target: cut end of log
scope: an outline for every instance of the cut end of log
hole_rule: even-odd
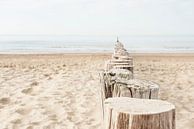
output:
[[[172,104],[168,102],[160,100],[144,99],[140,99],[125,97],[117,97],[113,98],[109,98],[105,100],[105,106],[117,112],[126,113],[128,113],[132,115],[144,115],[149,114],[147,115],[154,114],[158,114],[170,111],[175,109],[175,106]]]
[[[175,129],[175,106],[172,104],[168,102],[160,100],[140,99],[124,97],[119,97],[117,98],[110,98],[106,100],[105,101],[105,111],[106,111],[104,115],[104,129]]]

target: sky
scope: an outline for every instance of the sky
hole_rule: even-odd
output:
[[[0,35],[194,35],[194,0],[0,0]]]

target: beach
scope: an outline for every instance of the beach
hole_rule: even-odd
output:
[[[111,54],[97,54],[93,53],[81,54],[77,53],[77,54],[15,54],[1,54],[0,59],[0,129],[101,129],[101,112],[99,72],[103,69],[105,61],[111,58]],[[176,121],[177,129],[194,129],[194,54],[147,54],[143,53],[141,54],[132,54],[134,61],[134,76],[137,78],[154,81],[160,85],[160,89],[159,98],[175,104],[176,108]]]

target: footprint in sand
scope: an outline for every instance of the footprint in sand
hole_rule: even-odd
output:
[[[16,124],[20,124],[22,122],[21,119],[14,119],[16,120],[12,120],[11,123]]]
[[[0,105],[0,109],[4,108],[4,106]]]
[[[31,83],[30,86],[37,86],[39,83],[36,81],[35,81]]]
[[[33,89],[32,87],[26,89],[23,89],[21,92],[25,94],[28,94],[32,93]]]
[[[37,126],[41,123],[39,122],[32,122],[31,124],[35,126]]]
[[[33,126],[29,126],[25,129],[34,129]]]
[[[48,79],[49,80],[51,80],[53,78],[49,76]]]
[[[43,129],[51,129],[56,128],[54,126],[56,125],[50,124],[48,125],[43,127]]]
[[[56,114],[53,114],[48,116],[49,120],[56,121],[58,121],[57,116]]]
[[[49,77],[51,75],[49,74],[44,74],[45,77]]]
[[[0,104],[6,105],[10,103],[10,98],[1,98],[0,100]]]
[[[18,109],[15,111],[21,115],[26,115],[30,113],[31,111],[31,109],[25,108],[27,109],[23,108],[19,108],[21,109]]]

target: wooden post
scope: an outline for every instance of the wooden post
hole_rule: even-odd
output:
[[[112,93],[113,97],[125,97],[136,98],[153,99],[157,99],[158,97],[159,87],[160,86],[155,83],[147,80],[132,79],[130,80],[117,80],[114,86],[114,90],[113,88]]]
[[[106,98],[113,97],[113,92],[116,81],[117,80],[123,80],[123,81],[132,79],[133,77],[133,75],[131,71],[124,69],[112,69],[109,71],[104,71],[100,72],[100,76],[101,92],[101,98],[103,118],[104,116],[104,101]]]
[[[101,85],[102,93],[103,97],[101,98],[105,99],[111,97],[113,97],[112,93],[113,93],[115,82],[116,84],[116,80],[120,80],[124,81],[129,80],[133,78],[133,75],[131,71],[124,69],[112,69],[106,72],[102,72],[100,76],[101,80]]]
[[[131,79],[127,80],[123,79],[122,80],[117,79],[116,81],[115,79],[113,83],[109,82],[104,83],[106,84],[101,84],[101,98],[102,106],[103,120],[104,118],[104,111],[105,113],[104,107],[104,103],[105,99],[115,97],[127,97],[132,98],[149,99],[158,99],[159,85],[157,85],[157,84],[147,80]],[[109,77],[104,80],[111,80],[111,78]]]
[[[108,61],[105,63],[105,68],[106,70],[110,70],[115,68],[120,69],[126,69],[132,72],[133,74],[133,66],[134,68],[133,64],[133,60],[132,59],[130,60],[123,59],[125,60],[121,59],[112,59]]]
[[[150,99],[140,99],[125,97],[116,97],[114,98],[109,98],[105,100],[105,108],[106,112],[105,113],[104,124],[104,128],[102,129],[175,129],[175,106],[165,101]]]
[[[158,99],[159,85],[153,82],[147,80],[131,79],[127,79],[129,78],[129,74],[123,72],[122,74],[116,73],[117,74],[109,73],[104,73],[102,81],[101,88],[102,100],[113,97],[125,97],[136,98],[153,99]],[[119,69],[118,72],[120,71]]]

